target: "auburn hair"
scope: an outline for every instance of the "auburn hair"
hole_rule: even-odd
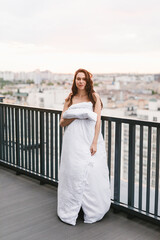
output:
[[[67,98],[64,100],[69,101],[69,106],[73,105],[72,104],[72,100],[74,96],[78,93],[78,89],[76,85],[76,79],[77,75],[79,72],[83,72],[85,74],[85,78],[86,84],[85,89],[88,95],[88,97],[93,104],[93,108],[95,106],[96,100],[95,94],[94,94],[95,92],[93,88],[93,82],[92,77],[93,75],[91,73],[84,69],[81,68],[77,70],[74,75],[73,83],[71,88],[71,92]],[[100,98],[101,104],[101,109],[103,106],[101,99]]]

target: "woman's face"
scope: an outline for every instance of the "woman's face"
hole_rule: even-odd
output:
[[[80,90],[84,90],[86,85],[85,74],[83,72],[79,72],[76,77],[75,83],[76,81],[76,87]]]

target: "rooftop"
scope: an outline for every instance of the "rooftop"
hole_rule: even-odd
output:
[[[0,103],[0,213],[0,240],[34,240],[38,239],[51,240],[49,239],[60,240],[96,239],[101,240],[138,240],[142,239],[155,240],[160,240],[160,170],[159,166],[160,160],[160,123],[109,116],[102,116],[101,121],[101,130],[106,143],[107,155],[107,159],[112,190],[112,207],[102,220],[93,224],[85,224],[81,216],[79,216],[76,226],[72,226],[62,222],[57,216],[57,197],[58,173],[64,128],[63,130],[59,125],[61,111],[50,109],[36,108],[16,105],[12,105]],[[122,171],[124,166],[127,170],[126,176]],[[125,185],[121,184],[125,181]]]
[[[147,222],[136,217],[132,219],[128,219],[125,213],[120,212],[116,214],[114,213],[112,207],[110,210],[101,221],[91,224],[85,224],[79,215],[76,226],[72,226],[61,222],[57,216],[56,210],[57,196],[57,191],[56,187],[47,184],[43,185],[39,185],[39,181],[24,175],[15,175],[15,171],[0,166],[0,179],[1,177],[0,185],[1,193],[0,198],[1,202],[0,209],[1,216],[0,221],[0,240],[17,240],[21,239],[26,240],[39,240],[43,239],[48,240],[79,240],[83,239],[100,240],[144,240],[160,240],[160,227],[154,224]]]

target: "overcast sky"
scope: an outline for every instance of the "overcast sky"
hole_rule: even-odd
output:
[[[85,68],[94,73],[128,72],[147,73],[160,73],[160,0],[0,0],[0,71],[8,70],[15,71],[31,71],[37,69],[44,70],[48,69],[54,72],[71,73],[81,67]]]

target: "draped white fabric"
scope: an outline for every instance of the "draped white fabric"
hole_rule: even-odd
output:
[[[102,219],[109,209],[111,202],[111,195],[109,178],[105,145],[101,132],[98,139],[97,152],[91,157],[90,148],[94,136],[97,114],[93,112],[93,105],[90,101],[76,104],[71,105],[67,111],[63,115],[64,118],[78,118],[66,127],[63,139],[61,159],[59,174],[58,195],[58,200],[57,213],[61,220],[72,225],[76,225],[76,221],[80,208],[82,207],[84,214],[84,223],[93,223]]]

